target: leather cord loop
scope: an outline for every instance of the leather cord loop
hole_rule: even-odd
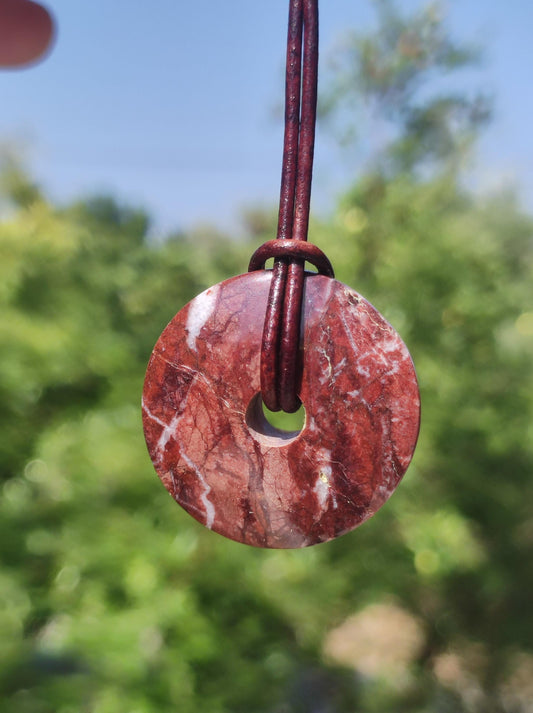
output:
[[[267,242],[260,246],[251,257],[248,270],[253,271],[264,269],[266,262],[269,258],[282,258],[296,260],[310,263],[317,269],[320,274],[334,278],[334,270],[327,256],[314,244],[302,241],[276,239]]]
[[[260,257],[252,256],[251,266],[263,260],[263,248],[275,258],[263,332],[261,359],[261,393],[264,404],[272,411],[282,410],[291,413],[301,407],[298,395],[300,370],[300,327],[304,280],[304,263],[307,259],[325,274],[333,273],[331,265],[323,253],[318,254],[314,246],[303,252],[301,245],[307,238],[313,162],[316,116],[318,60],[318,0],[290,0],[285,101],[285,130],[277,239],[266,244],[259,249]],[[272,253],[271,242],[280,242],[279,248]],[[286,247],[287,241],[300,244],[299,248]]]

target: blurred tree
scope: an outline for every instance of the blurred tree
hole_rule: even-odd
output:
[[[364,139],[367,144],[374,141],[376,154],[372,157],[381,169],[390,172],[411,172],[445,164],[453,166],[464,157],[465,150],[477,136],[478,131],[491,117],[490,99],[480,91],[469,95],[446,82],[449,75],[476,65],[482,57],[479,48],[459,43],[450,38],[445,22],[442,4],[437,2],[423,6],[410,15],[402,14],[392,0],[374,0],[378,21],[376,32],[365,34],[352,33],[332,58],[332,73],[321,101],[321,115],[331,120],[343,143],[361,138],[355,117],[365,129]]]
[[[461,68],[471,54],[450,41],[435,9],[402,19],[390,4],[381,4],[378,34],[356,42],[331,112],[344,122],[349,117],[340,100],[357,89],[380,99],[382,111],[396,126],[376,163],[346,191],[331,222],[313,225],[311,239],[325,247],[341,278],[373,301],[402,334],[417,363],[423,398],[423,428],[415,461],[392,501],[361,529],[330,544],[303,551],[259,551],[226,541],[207,531],[177,508],[154,475],[142,439],[139,402],[146,360],[161,329],[181,306],[204,287],[244,270],[251,248],[207,229],[157,242],[150,239],[148,216],[108,198],[89,199],[57,210],[12,160],[4,166],[2,188],[6,215],[0,223],[0,460],[2,496],[0,500],[0,695],[5,713],[246,713],[465,712],[526,713],[531,710],[533,617],[527,596],[533,584],[531,558],[532,374],[533,318],[532,305],[533,222],[506,193],[482,201],[461,188],[458,158],[479,122],[449,123],[448,103],[432,102],[430,115],[451,139],[435,149],[425,122],[412,124],[425,86],[441,68]],[[252,210],[247,217],[255,243],[271,237],[276,216]],[[406,34],[414,47],[405,58]],[[432,174],[421,170],[427,156]],[[371,73],[373,51],[379,72]]]
[[[331,225],[317,227],[316,239],[327,245],[340,279],[361,290],[400,329],[416,360],[422,390],[423,424],[417,457],[401,490],[386,509],[357,535],[368,553],[376,542],[378,563],[372,575],[371,597],[389,591],[419,618],[427,640],[417,660],[423,675],[418,686],[405,690],[405,709],[498,711],[529,710],[533,702],[531,686],[527,692],[529,703],[509,683],[519,658],[528,675],[533,674],[533,620],[524,614],[533,577],[531,562],[531,477],[533,457],[531,433],[533,372],[531,366],[532,318],[533,221],[519,209],[511,192],[481,199],[463,189],[461,170],[467,153],[490,114],[488,100],[481,95],[465,96],[450,88],[449,74],[477,62],[479,52],[456,44],[448,35],[440,7],[434,3],[406,18],[387,0],[379,0],[377,32],[366,36],[355,35],[337,58],[336,81],[324,104],[324,113],[344,129],[344,137],[356,138],[354,115],[345,108],[365,104],[373,120],[385,125],[368,170],[342,198],[336,218],[336,240],[331,239]],[[401,696],[388,696],[382,681],[374,710],[401,707]],[[330,547],[339,553],[338,565],[347,566],[353,556],[343,539]],[[354,589],[361,591],[363,582],[354,582]],[[405,565],[410,552],[413,570]]]

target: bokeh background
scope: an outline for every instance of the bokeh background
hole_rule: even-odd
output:
[[[0,270],[0,597],[0,708],[7,713],[524,713],[533,711],[532,504],[533,424],[533,210],[529,31],[533,9],[516,0],[496,8],[473,0],[449,5],[335,0],[322,4],[320,123],[310,239],[327,252],[340,279],[366,296],[397,328],[412,352],[422,389],[423,419],[418,450],[404,481],[387,505],[359,530],[327,544],[300,551],[261,551],[228,541],[205,530],[175,505],[154,474],[141,434],[140,397],[144,372],[153,344],[170,318],[201,289],[245,270],[253,249],[275,235],[280,163],[286,2],[177,3],[75,2],[49,2],[59,25],[56,47],[44,63],[31,68],[1,73]]]

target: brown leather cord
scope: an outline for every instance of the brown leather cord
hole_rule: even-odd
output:
[[[248,270],[253,271],[264,269],[267,260],[272,257],[277,258],[296,259],[300,261],[308,262],[315,266],[320,274],[334,278],[334,270],[327,256],[314,244],[303,241],[287,240],[277,239],[266,242],[259,247],[252,256],[250,260]]]
[[[318,60],[318,0],[290,0],[287,56],[285,130],[277,241],[307,241],[316,119]],[[301,403],[298,396],[299,384],[300,327],[304,280],[304,263],[312,253],[292,252],[283,247],[284,252],[272,252],[275,259],[263,333],[261,360],[261,391],[263,402],[272,411],[283,410],[290,413],[297,411]]]

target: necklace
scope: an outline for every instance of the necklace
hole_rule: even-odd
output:
[[[410,463],[418,437],[420,402],[415,370],[402,339],[371,304],[352,289],[335,280],[331,264],[322,251],[307,241],[316,112],[318,51],[318,0],[290,0],[287,60],[285,133],[278,231],[277,238],[262,245],[251,258],[248,273],[221,282],[196,297],[173,318],[157,342],[148,365],[143,396],[143,422],[148,449],[158,475],[175,500],[206,527],[234,540],[259,547],[296,548],[328,541],[355,528],[374,513],[394,491]],[[306,420],[300,432],[288,432],[273,428],[264,416],[263,403],[272,411],[294,412],[303,404]],[[266,259],[274,257],[273,270],[265,270]],[[315,265],[316,272],[305,272],[305,262]]]

